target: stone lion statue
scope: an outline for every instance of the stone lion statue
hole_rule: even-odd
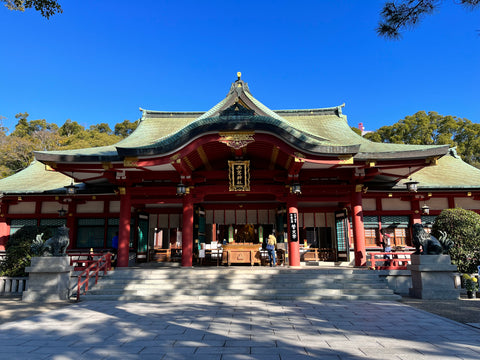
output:
[[[31,248],[34,255],[43,256],[66,256],[66,250],[70,242],[69,237],[69,229],[64,226],[57,228],[56,233],[49,239],[44,242],[42,238],[44,233],[37,235],[36,239],[32,243]]]
[[[417,223],[413,225],[413,245],[415,246],[416,250],[415,254],[433,255],[437,255],[447,253],[449,249],[453,246],[453,242],[447,238],[446,232],[441,232],[441,235],[439,239],[430,234],[426,232],[422,224]]]

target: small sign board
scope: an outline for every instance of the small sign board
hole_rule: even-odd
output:
[[[298,240],[298,230],[297,213],[289,213],[289,221],[290,233],[290,237],[292,242],[297,242]]]

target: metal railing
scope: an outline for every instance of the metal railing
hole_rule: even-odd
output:
[[[106,253],[97,260],[89,265],[78,277],[77,288],[76,301],[78,302],[80,299],[80,294],[84,295],[88,291],[90,278],[94,276],[96,285],[98,281],[99,272],[103,271],[105,276],[111,268],[111,253]],[[84,286],[83,293],[82,290],[83,285]],[[86,278],[82,280],[83,276]]]
[[[413,252],[373,252],[368,254],[370,257],[370,268],[376,270],[406,270],[408,265],[411,261],[410,257]]]

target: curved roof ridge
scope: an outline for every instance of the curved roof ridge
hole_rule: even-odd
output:
[[[336,115],[343,118],[347,118],[342,112],[342,108],[345,107],[345,102],[344,104],[332,107],[321,108],[299,109],[281,109],[271,110],[278,114],[284,113],[289,114],[295,115],[294,114],[317,115],[322,115],[327,114],[332,115]]]

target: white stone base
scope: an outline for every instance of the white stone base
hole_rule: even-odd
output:
[[[450,300],[459,298],[459,291],[455,287],[454,276],[458,266],[451,264],[450,255],[411,255],[411,265],[407,265],[407,269],[411,271],[412,283],[412,288],[410,288],[410,296],[417,298],[433,300]]]
[[[31,260],[31,266],[25,269],[29,273],[28,290],[24,291],[22,297],[22,301],[31,302],[41,301],[48,302],[68,300],[70,296],[70,274],[73,269],[70,264],[68,255],[60,257],[33,257]]]

